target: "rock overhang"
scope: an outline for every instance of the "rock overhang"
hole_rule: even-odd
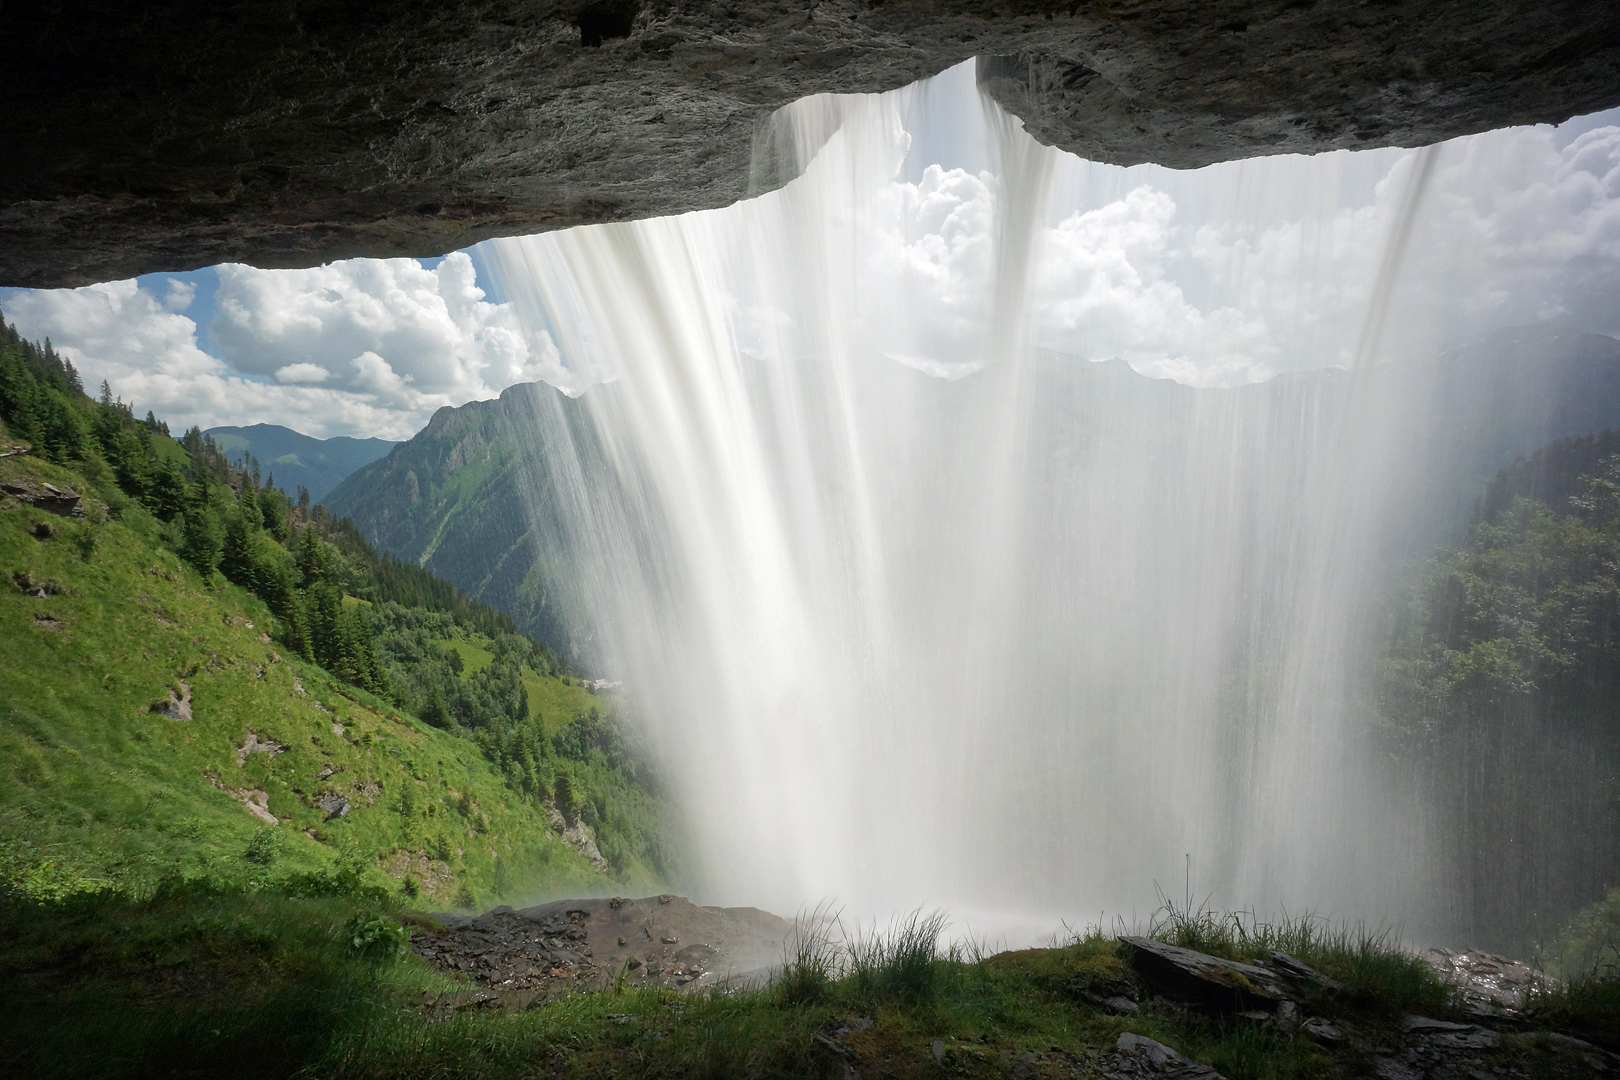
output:
[[[11,153],[0,183],[0,285],[66,286],[233,261],[285,268],[356,256],[434,255],[493,236],[713,208],[749,195],[751,153],[762,124],[774,110],[809,93],[886,91],[978,57],[980,84],[1042,141],[1102,162],[1190,167],[1261,154],[1428,143],[1509,124],[1555,122],[1620,104],[1620,9],[1600,0],[1518,5],[1478,0],[1407,3],[1388,0],[1097,0],[1093,2],[782,0],[453,0],[381,6],[344,0],[180,0],[131,6],[103,1],[8,10],[6,107],[0,110],[0,141]]]

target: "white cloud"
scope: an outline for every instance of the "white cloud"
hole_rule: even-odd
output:
[[[306,363],[297,363],[278,369],[274,374],[275,379],[280,383],[297,384],[322,383],[330,379],[330,371],[317,365]]]
[[[1356,352],[1392,228],[1413,176],[1416,155],[1406,155],[1374,186],[1370,201],[1334,207],[1328,214],[1283,216],[1263,202],[1242,204],[1242,187],[1284,163],[1251,162],[1204,171],[1205,190],[1190,194],[1188,176],[1138,169],[1143,181],[1122,197],[1075,212],[1047,231],[1031,304],[1038,342],[1096,360],[1120,356],[1145,373],[1200,385],[1227,385],[1261,379],[1280,370],[1348,364]],[[1620,127],[1587,130],[1560,149],[1553,128],[1498,130],[1443,146],[1405,248],[1380,341],[1380,356],[1427,356],[1452,339],[1501,326],[1555,319],[1604,334],[1620,330],[1620,169]],[[1332,192],[1355,162],[1340,153],[1287,164],[1290,175]],[[1173,186],[1183,194],[1181,206],[1163,188]]]
[[[195,285],[170,278],[161,298],[131,280],[73,290],[17,291],[7,300],[7,310],[26,336],[51,339],[81,370],[90,387],[107,378],[118,395],[178,426],[274,422],[320,437],[343,434],[401,439],[415,433],[438,407],[494,396],[513,383],[541,379],[566,380],[555,348],[542,331],[531,345],[506,306],[486,302],[467,254],[455,252],[430,271],[413,260],[355,260],[307,270],[267,271],[235,264],[217,267],[216,316],[210,325],[223,357],[213,357],[198,348],[196,322],[181,313],[195,301]]]
[[[186,310],[192,303],[195,297],[196,289],[195,283],[171,278],[167,282],[167,288],[162,302],[164,307],[171,312],[180,312]]]

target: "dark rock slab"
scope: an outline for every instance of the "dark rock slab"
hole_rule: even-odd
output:
[[[1142,937],[1125,937],[1120,940],[1131,947],[1131,963],[1156,991],[1168,997],[1213,1009],[1236,1012],[1262,1011],[1273,1012],[1296,991],[1281,975],[1267,968],[1227,960]]]
[[[980,85],[1043,141],[1100,161],[1191,166],[1262,154],[1421,144],[1499,126],[1556,121],[1620,104],[1620,7],[1607,0],[1515,4],[1436,0],[1419,3],[1281,2],[1277,0],[1125,0],[1077,5],[994,0],[911,3],[676,0],[446,0],[431,4],[380,4],[364,0],[173,0],[161,6],[80,0],[7,6],[1,43],[0,138],[9,166],[0,173],[0,286],[59,287],[234,261],[285,268],[356,256],[436,255],[483,238],[716,207],[786,181],[797,166],[757,136],[770,112],[806,94],[889,90],[978,56]]]

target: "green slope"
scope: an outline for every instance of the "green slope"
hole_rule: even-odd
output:
[[[87,398],[70,363],[0,322],[0,764],[0,892],[46,897],[111,887],[136,893],[177,877],[233,886],[343,870],[442,905],[663,885],[673,863],[665,807],[646,757],[617,721],[614,702],[588,694],[552,654],[514,631],[513,621],[423,570],[378,555],[350,524],[261,485],[195,428],[177,442],[157,418],[138,421],[125,403]],[[481,669],[460,660],[460,647],[488,656]]]
[[[12,581],[0,601],[0,636],[7,656],[0,672],[0,837],[11,872],[46,894],[104,881],[128,884],[173,875],[242,879],[353,866],[419,890],[432,904],[465,906],[535,895],[602,891],[614,885],[556,836],[540,807],[514,794],[473,742],[421,723],[279,649],[263,631],[272,621],[265,606],[238,587],[208,582],[155,541],[156,521],[129,509],[120,521],[68,521],[22,505],[0,511],[0,563]],[[31,479],[70,486],[78,477],[29,458],[0,460],[0,483]],[[174,694],[189,700],[190,719],[172,719],[160,711]],[[348,800],[349,812],[336,817],[316,804],[338,797]],[[632,873],[650,888],[651,873]]]
[[[257,424],[243,427],[228,426],[209,429],[205,433],[234,460],[248,453],[258,462],[267,479],[273,475],[278,487],[292,492],[301,487],[308,491],[312,500],[318,502],[335,486],[358,468],[386,455],[397,444],[378,438],[359,439],[343,436],[320,440],[279,425]]]

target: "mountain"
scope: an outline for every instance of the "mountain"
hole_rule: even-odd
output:
[[[348,524],[260,483],[196,428],[177,441],[158,420],[137,421],[128,405],[87,398],[71,362],[0,327],[0,702],[0,902],[110,891],[134,895],[180,881],[221,889],[357,887],[468,908],[486,899],[663,885],[670,877],[669,815],[616,699],[596,694],[504,616],[419,567],[378,554]]]
[[[1304,429],[1352,401],[1380,416],[1381,438],[1418,467],[1403,472],[1392,502],[1409,526],[1392,539],[1391,561],[1425,556],[1432,547],[1461,537],[1491,476],[1516,456],[1554,441],[1620,427],[1620,340],[1549,325],[1511,328],[1461,342],[1429,362],[1381,366],[1360,377],[1335,369],[1284,375],[1267,382],[1230,389],[1199,389],[1139,375],[1121,361],[1092,363],[1048,351],[1038,354],[1034,369],[1046,430],[1065,431],[1052,450],[1053,461],[1075,460],[1102,442],[1128,440],[1140,454],[1174,459],[1188,433],[1215,412],[1230,416],[1235,429]],[[429,569],[512,616],[524,631],[574,660],[593,657],[598,632],[589,617],[579,540],[570,538],[561,500],[607,502],[617,498],[585,403],[544,384],[521,384],[507,389],[498,399],[438,410],[426,428],[385,457],[359,468],[323,499],[332,514],[348,518],[380,549]],[[939,409],[957,408],[973,379],[926,387]],[[581,492],[569,487],[575,475],[597,476],[602,490]],[[609,384],[593,388],[587,397],[619,392]],[[583,468],[562,468],[571,459],[595,458]]]
[[[258,424],[245,427],[223,426],[204,431],[234,460],[247,453],[258,461],[266,476],[273,475],[277,486],[290,492],[302,487],[308,490],[312,501],[319,502],[329,491],[357,469],[384,456],[397,444],[377,438],[358,439],[344,436],[317,439],[279,425]]]
[[[554,455],[575,451],[587,429],[583,403],[541,383],[512,385],[495,400],[439,409],[423,430],[385,457],[360,467],[321,500],[334,516],[351,518],[369,542],[400,559],[415,562],[513,617],[521,630],[573,660],[590,655],[594,635],[579,586],[549,464]]]

